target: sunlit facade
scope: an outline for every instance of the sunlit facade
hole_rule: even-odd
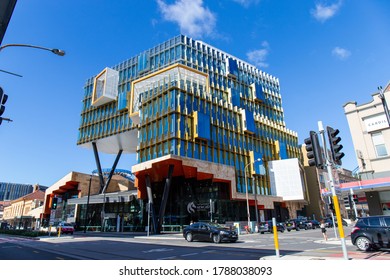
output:
[[[243,221],[247,220],[246,205],[246,187],[248,192],[252,220],[270,217],[273,213],[285,217],[289,207],[271,188],[267,167],[269,161],[300,157],[297,134],[285,126],[279,80],[242,60],[203,42],[180,35],[154,47],[111,68],[107,68],[86,82],[77,144],[88,148],[95,144],[102,153],[137,153],[137,164],[132,167],[139,198],[153,202],[157,221],[162,225],[184,225],[193,220]]]

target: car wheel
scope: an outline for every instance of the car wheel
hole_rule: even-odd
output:
[[[186,234],[186,239],[188,242],[192,242],[193,241],[193,237],[192,232],[191,234],[190,232]]]
[[[221,242],[221,238],[219,234],[214,234],[213,237],[213,242],[216,243],[220,243]]]
[[[364,251],[368,251],[370,249],[371,245],[369,239],[365,237],[358,237],[355,242],[356,245],[358,249]]]
[[[282,230],[280,230],[281,233],[285,233],[284,232],[283,228]]]
[[[261,232],[261,234],[264,234],[264,232]]]
[[[286,231],[290,232],[292,230],[289,229]]]

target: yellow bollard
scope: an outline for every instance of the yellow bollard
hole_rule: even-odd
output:
[[[58,237],[60,237],[61,233],[61,226],[59,226],[58,231]]]
[[[278,233],[277,229],[276,220],[275,218],[272,218],[273,230],[274,237],[274,241],[275,247],[276,255],[279,259],[280,255],[279,250]]]

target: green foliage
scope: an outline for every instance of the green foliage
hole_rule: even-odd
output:
[[[9,229],[11,230],[0,229],[0,234],[14,235],[28,237],[48,236],[48,232],[38,231],[17,230],[15,230]]]

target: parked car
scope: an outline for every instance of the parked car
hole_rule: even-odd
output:
[[[287,231],[295,230],[298,231],[301,229],[305,229],[306,230],[311,228],[312,227],[311,223],[306,220],[302,219],[289,219],[291,220],[287,220],[285,224],[286,224],[286,227]]]
[[[390,248],[390,216],[370,216],[368,217],[363,217],[358,219],[356,223],[351,232],[351,238],[352,244],[356,246],[359,250],[366,251],[372,249],[374,250],[382,248]]]
[[[57,226],[57,234],[61,229],[61,234],[69,234],[73,235],[74,231],[74,227],[73,225],[69,223],[66,223],[62,222],[64,223],[59,223]]]
[[[344,226],[348,226],[347,220],[346,222],[343,218],[342,220],[342,225]],[[337,228],[338,225],[337,220],[335,220],[335,224]]]
[[[312,229],[320,228],[320,222],[316,220],[310,220],[310,221],[312,225]]]
[[[195,240],[200,241],[211,241],[215,243],[219,243],[225,241],[236,242],[238,239],[238,235],[236,230],[228,228],[222,225],[215,223],[196,222],[188,226],[183,229],[183,236],[189,243]]]
[[[331,218],[326,218],[325,220],[324,218],[324,223],[326,228],[332,228],[334,226],[333,221]]]
[[[328,228],[334,227],[334,226],[335,223],[336,227],[338,226],[337,219],[338,218],[334,217],[334,225],[333,222],[331,218],[328,218],[324,219],[325,223],[325,226]],[[348,224],[343,218],[342,220],[342,225],[344,226],[348,226]]]
[[[273,232],[273,224],[272,220],[267,220],[269,221],[261,222],[259,223],[258,230],[259,233],[263,234],[266,232],[274,233]],[[283,223],[277,222],[276,221],[277,231],[284,233],[283,232],[285,231],[285,227]]]

